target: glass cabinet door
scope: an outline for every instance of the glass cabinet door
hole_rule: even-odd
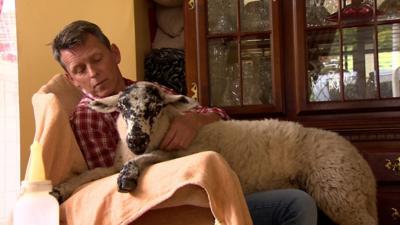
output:
[[[230,115],[243,114],[283,113],[282,82],[280,64],[279,19],[279,2],[270,0],[197,0],[191,9],[186,9],[186,20],[193,21],[185,23],[185,28],[191,26],[197,26],[189,28],[196,32],[196,37],[190,37],[194,40],[196,55],[188,53],[197,58],[195,72],[191,66],[187,67],[190,85],[198,86],[193,90],[198,90],[199,99],[202,104],[219,107],[224,107]],[[190,80],[191,73],[197,73],[195,79]],[[185,46],[186,52],[192,48],[190,44]]]
[[[376,108],[387,109],[400,106],[400,102],[396,98],[400,97],[400,1],[396,0],[305,0],[298,4],[303,4],[305,14],[303,21],[298,14],[297,18],[305,23],[298,25],[304,32],[303,43],[297,42],[305,48],[299,50],[299,60],[306,60],[297,64],[306,66],[298,69],[306,74],[305,80],[299,75],[298,82],[303,89],[299,99],[300,111],[315,110],[344,109],[361,109]],[[301,59],[300,54],[306,56]]]

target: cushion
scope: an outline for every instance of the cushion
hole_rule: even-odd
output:
[[[169,48],[184,49],[184,33],[182,30],[182,32],[179,36],[173,37],[171,37],[163,32],[161,29],[157,28],[155,38],[152,45],[152,48],[157,49],[165,48]]]
[[[172,37],[174,37],[178,36],[183,32],[184,26],[184,21],[183,8],[181,7],[166,7],[159,5],[157,5],[156,12],[156,18],[158,27],[166,34]]]
[[[47,179],[51,180],[54,185],[58,184],[75,175],[87,170],[86,163],[77,143],[69,122],[69,116],[80,99],[82,95],[79,89],[72,85],[66,77],[62,74],[57,74],[46,84],[44,85],[33,95],[32,100],[35,122],[35,133],[34,140],[38,141],[43,147],[43,158],[45,165],[45,171]],[[28,162],[27,170],[30,170],[30,163]],[[25,176],[29,176],[28,172]]]

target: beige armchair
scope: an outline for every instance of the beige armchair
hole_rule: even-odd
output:
[[[77,190],[71,197],[60,206],[60,224],[82,224],[86,225],[97,224],[111,225],[116,224],[138,224],[142,225],[153,224],[169,224],[173,225],[184,224],[198,225],[203,224],[219,224],[248,225],[252,224],[238,179],[222,157],[215,153],[209,151],[153,165],[145,171],[139,181],[137,189],[131,193],[118,193],[116,184],[117,174],[84,185]],[[55,76],[35,93],[32,99],[36,126],[35,135],[35,140],[42,144],[46,175],[55,185],[86,170],[86,165],[69,124],[69,115],[83,94],[69,82],[64,75],[55,75]]]

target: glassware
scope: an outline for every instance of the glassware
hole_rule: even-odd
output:
[[[267,0],[242,0],[241,3],[241,30],[244,31],[264,31],[268,30],[270,25],[269,18],[269,12],[268,14],[269,6],[269,1]]]
[[[306,10],[307,26],[320,26],[328,24],[326,19],[330,14],[323,4],[325,4],[325,0],[307,0]]]
[[[336,101],[341,99],[342,92],[340,84],[341,77],[340,70],[342,69],[340,61],[340,35],[339,30],[335,29],[317,30],[307,33],[308,59],[308,98],[310,102],[332,101]]]
[[[376,80],[375,76],[370,77],[374,72],[376,67],[374,58],[375,58],[373,41],[375,39],[373,27],[354,27],[352,28],[347,28],[343,29],[343,63],[346,70],[343,75],[344,90],[345,100],[374,99],[378,97],[377,93],[377,89],[375,86]]]
[[[258,64],[257,68],[259,69],[258,83],[259,89],[260,90],[258,94],[259,96],[259,100],[264,104],[272,104],[272,87],[271,66],[271,61],[268,59],[269,53],[264,51],[259,57],[258,60]]]
[[[225,88],[226,83],[224,77],[225,73],[224,69],[227,65],[228,55],[228,50],[226,44],[224,44],[224,39],[220,39],[216,40],[209,41],[209,72],[210,76],[211,98],[211,104],[215,106],[217,105],[221,105],[223,101],[222,99],[223,91]]]
[[[267,37],[263,38],[254,38],[243,39],[241,42],[241,59],[243,86],[243,104],[246,105],[267,104],[272,103],[272,89],[271,66],[271,59],[270,38]]]
[[[223,33],[232,32],[236,31],[236,0],[211,0],[207,2],[208,8],[208,31],[211,33]]]
[[[378,41],[379,45],[378,50],[379,72],[380,95],[385,98],[400,97],[400,22],[395,24],[387,24],[378,26]]]
[[[345,5],[341,10],[341,22],[344,23],[352,23],[365,22],[373,20],[374,16],[373,2],[360,0],[352,0],[350,5]],[[329,21],[334,22],[338,22],[338,12],[336,12],[326,17],[326,20]],[[378,10],[374,13],[377,15],[381,15],[383,13],[379,10]]]
[[[256,63],[254,62],[254,58],[250,60],[248,60],[242,61],[243,83],[243,104],[245,105],[249,105],[260,104],[261,102],[259,99],[259,93],[257,93],[261,90],[259,89],[258,76],[258,68],[256,68]]]
[[[222,105],[227,106],[235,106],[240,105],[241,94],[240,91],[240,77],[238,73],[238,64],[236,63],[234,64],[228,65],[225,69],[226,73],[225,80],[225,84],[226,84],[224,89]]]
[[[400,18],[400,1],[398,0],[385,0],[379,5],[378,6],[378,10],[380,10],[382,12],[380,16],[379,15],[379,20],[383,20],[398,19]]]
[[[235,41],[227,39],[222,38],[220,39],[213,39],[209,41],[209,74],[211,97],[210,95],[211,105],[216,106],[225,106],[240,105],[240,78],[238,73],[237,56],[237,45]]]

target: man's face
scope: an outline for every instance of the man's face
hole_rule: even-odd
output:
[[[61,59],[65,66],[68,78],[72,81],[74,85],[97,97],[101,98],[115,94],[124,89],[125,85],[121,74],[118,65],[120,61],[120,53],[117,47],[113,44],[110,50],[104,45],[94,36],[89,34],[85,42],[70,49],[61,50]]]

